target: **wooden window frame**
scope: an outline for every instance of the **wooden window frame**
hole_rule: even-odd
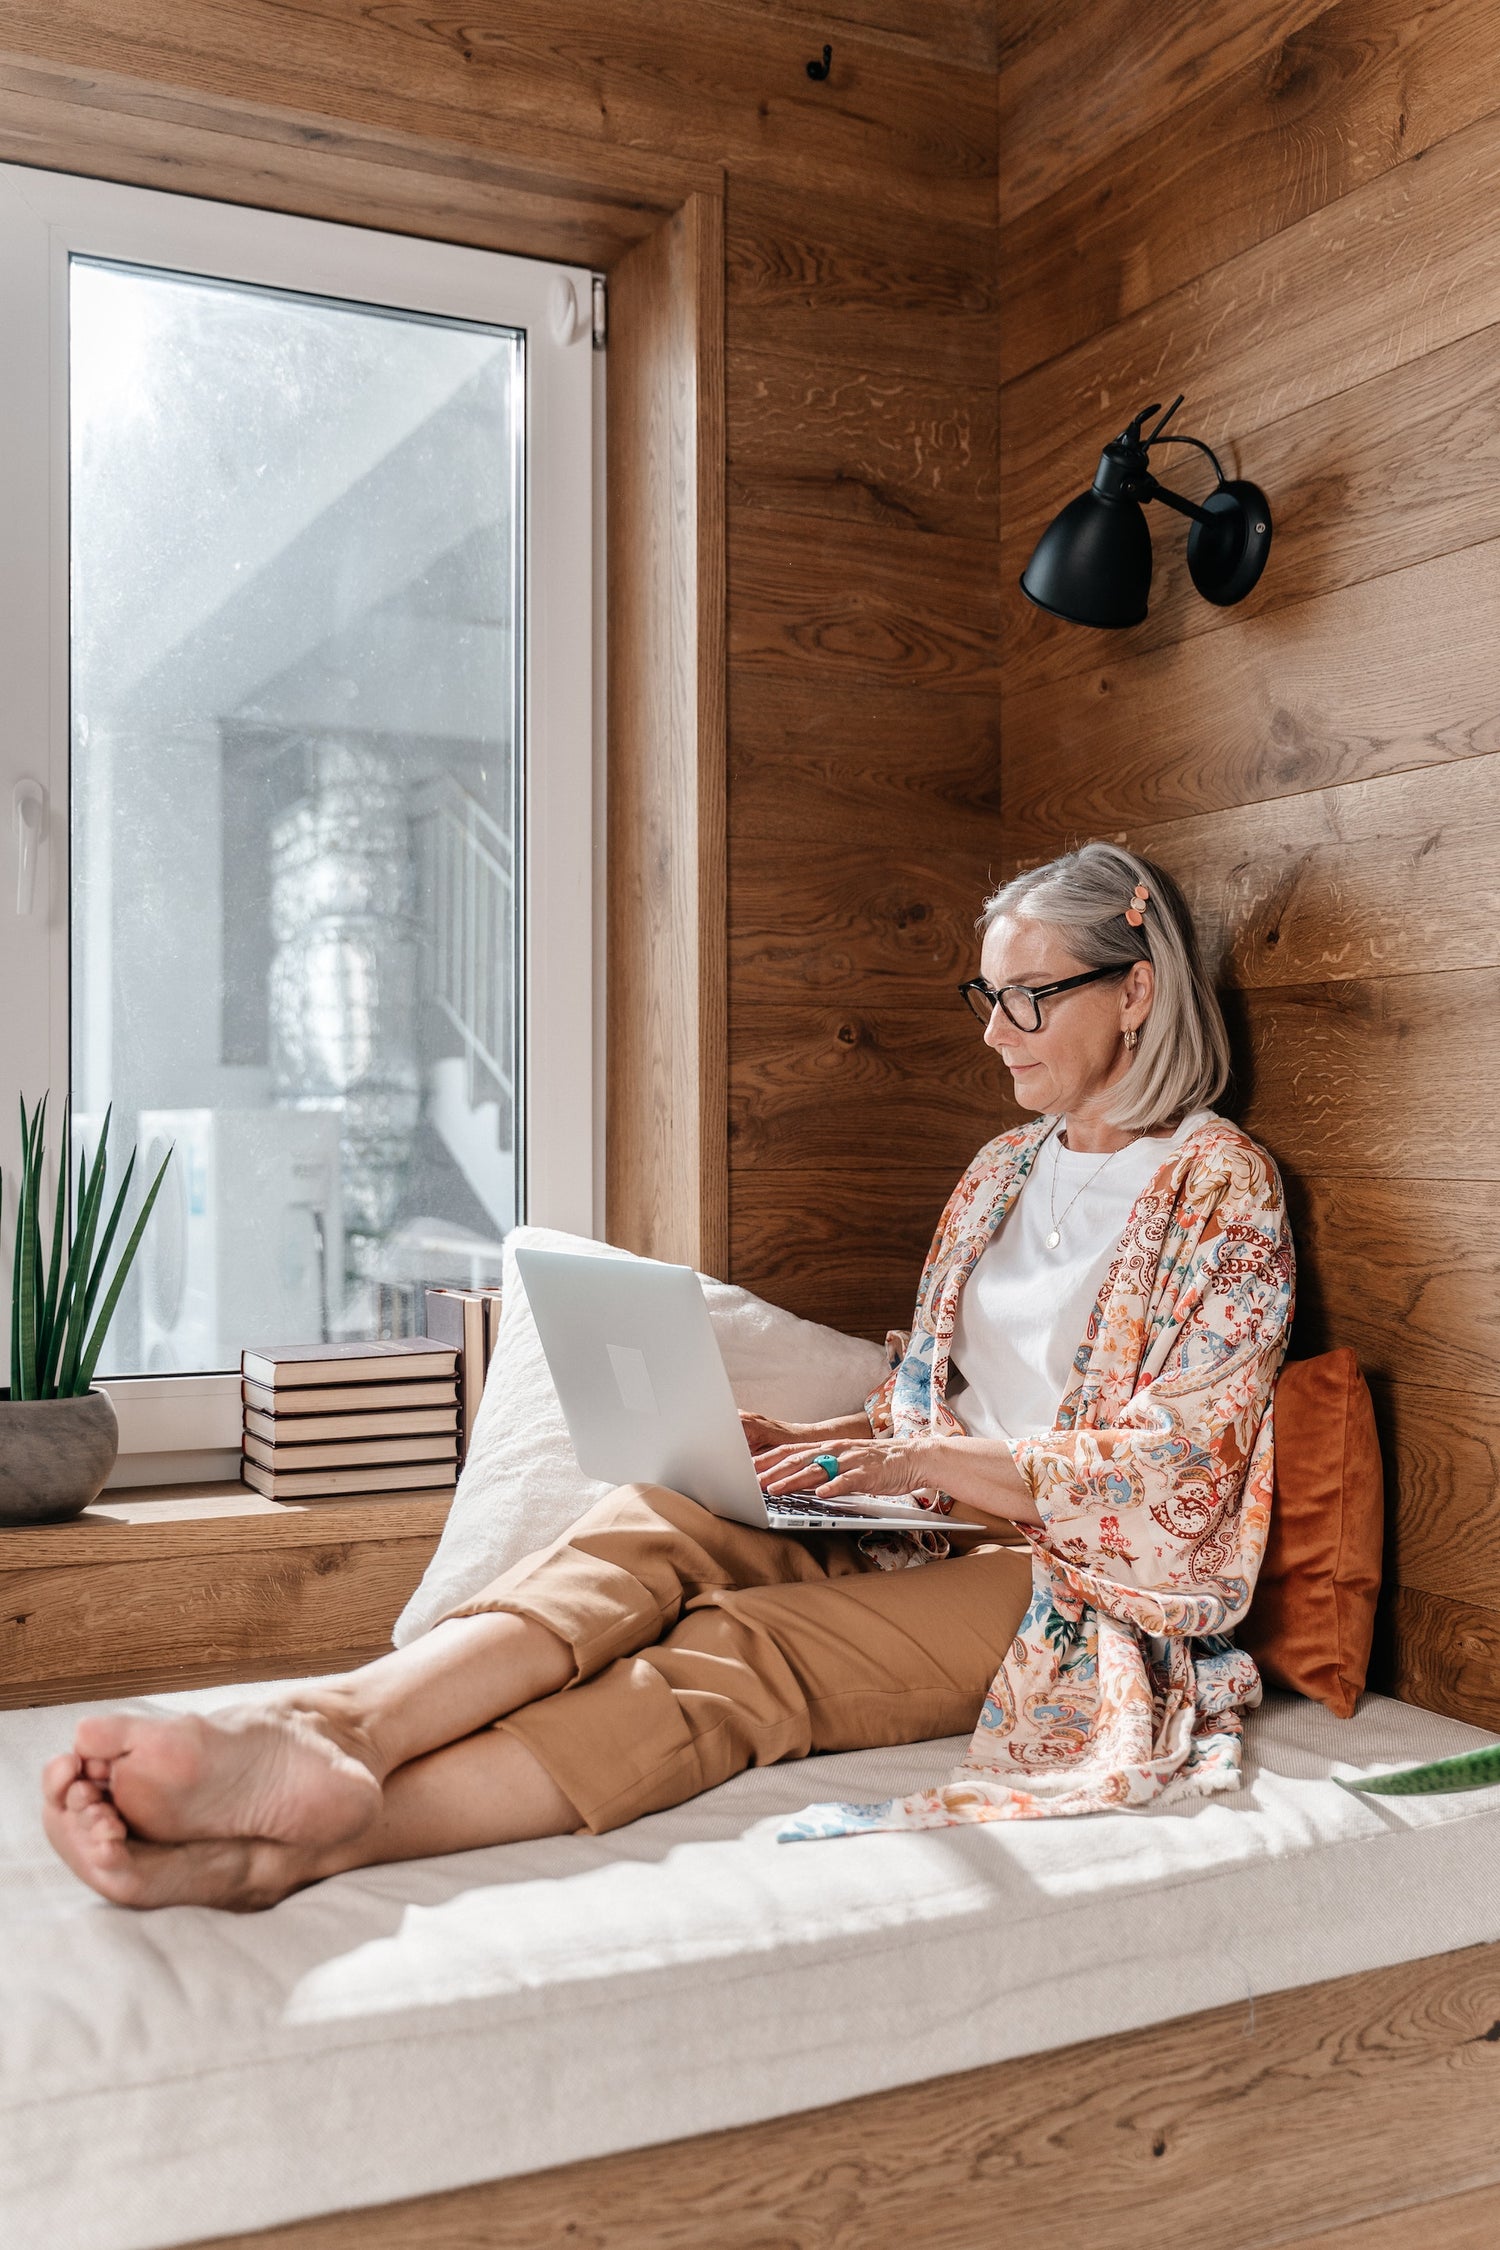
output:
[[[437,139],[343,126],[304,115],[104,74],[0,59],[0,160],[599,269],[609,280],[606,463],[606,912],[605,1227],[622,1247],[723,1272],[728,1254],[723,171],[541,136],[522,153],[489,154]]]

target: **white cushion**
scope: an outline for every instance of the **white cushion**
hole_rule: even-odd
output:
[[[1481,1732],[1371,1695],[1347,1723],[1298,1698],[1274,1696],[1250,1719],[1245,1789],[1185,1806],[781,1845],[775,1831],[810,1800],[865,1801],[940,1783],[964,1748],[961,1738],[755,1767],[699,1798],[606,1835],[558,1837],[345,1874],[247,1918],[187,1907],[134,1916],[94,1897],[46,1850],[37,1810],[40,1764],[73,1736],[76,1709],[0,1712],[0,2237],[14,2250],[159,2250],[752,2122],[1236,2002],[1245,2010],[1224,2037],[1254,2029],[1253,1996],[1500,1938],[1500,1788],[1432,1798],[1358,1798],[1329,1777],[1477,1748]],[[202,1711],[272,1690],[197,1690],[156,1703]],[[1066,2239],[1109,2244],[1111,2225],[1091,2212]],[[997,2181],[996,2243],[1004,2240],[1007,2183]]]
[[[507,1238],[502,1279],[503,1307],[498,1338],[468,1455],[439,1548],[393,1632],[396,1646],[409,1642],[519,1559],[556,1539],[608,1488],[582,1475],[514,1258],[517,1246],[628,1257],[612,1246],[541,1227],[519,1227]],[[877,1345],[798,1318],[739,1288],[703,1276],[710,1315],[736,1400],[742,1408],[793,1422],[853,1413],[887,1373],[885,1354]]]

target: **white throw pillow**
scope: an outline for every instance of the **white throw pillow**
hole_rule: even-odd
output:
[[[499,1332],[469,1452],[438,1550],[393,1631],[396,1646],[408,1643],[522,1557],[549,1544],[609,1488],[582,1475],[515,1262],[514,1249],[531,1247],[627,1257],[611,1246],[541,1227],[519,1227],[506,1239]],[[885,1353],[877,1345],[798,1318],[736,1287],[704,1277],[704,1288],[716,1336],[738,1405],[792,1422],[855,1412],[887,1373]]]

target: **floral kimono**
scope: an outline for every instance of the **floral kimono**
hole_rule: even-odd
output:
[[[779,1833],[782,1841],[1122,1808],[1238,1787],[1243,1713],[1261,1699],[1257,1668],[1228,1636],[1247,1611],[1266,1541],[1272,1496],[1272,1387],[1286,1350],[1293,1295],[1293,1253],[1279,1178],[1271,1159],[1237,1127],[1214,1115],[1188,1136],[1136,1201],[1080,1345],[1054,1428],[1011,1447],[1043,1521],[1021,1528],[1033,1549],[1033,1601],[989,1691],[964,1760],[944,1786],[875,1805],[814,1805]],[[971,1164],[947,1205],[924,1270],[912,1335],[891,1337],[893,1373],[867,1404],[875,1434],[964,1433],[945,1396],[960,1291],[1024,1184],[1053,1120],[1043,1119],[991,1141]],[[935,1532],[877,1535],[883,1565],[922,1563],[949,1543]],[[928,1503],[948,1514],[953,1500],[937,1494]]]

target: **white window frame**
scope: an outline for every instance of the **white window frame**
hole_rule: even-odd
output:
[[[594,1234],[602,1120],[600,891],[594,845],[602,845],[601,626],[602,367],[592,348],[592,277],[586,269],[10,165],[0,165],[0,933],[0,1153],[8,1188],[0,1224],[0,1383],[8,1365],[13,1190],[20,1159],[16,1093],[51,1088],[50,1116],[59,1116],[70,1076],[69,915],[68,317],[70,257],[80,255],[505,326],[526,333],[525,630],[522,759],[524,901],[519,996],[525,1098],[523,1211],[531,1222]],[[108,1379],[122,1429],[117,1484],[234,1476],[241,1417],[237,1374]],[[28,777],[47,792],[32,913],[17,912],[18,840],[12,793]]]

